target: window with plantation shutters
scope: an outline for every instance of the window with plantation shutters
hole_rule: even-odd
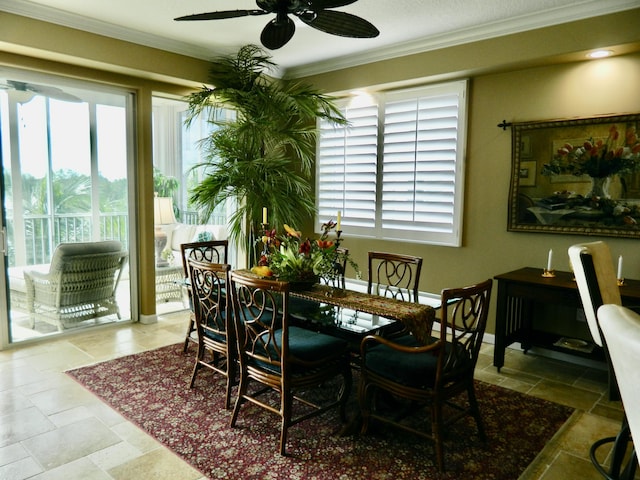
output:
[[[349,125],[345,127],[336,127],[324,121],[320,123],[320,137],[317,159],[317,183],[316,196],[319,216],[322,223],[336,218],[337,211],[341,211],[343,218],[349,218],[348,226],[364,235],[371,235],[376,225],[376,207],[378,116],[378,106],[371,103],[360,105],[353,105],[343,108],[342,112],[349,121]]]
[[[360,235],[375,238],[456,246],[460,246],[461,236],[464,172],[464,148],[466,140],[466,80],[408,90],[389,92],[370,97],[364,104],[361,98],[355,106],[346,104],[342,110],[350,123],[349,127],[335,128],[328,124],[320,124],[317,164],[317,200],[320,223],[336,217],[337,211],[342,211],[342,230],[353,236]]]

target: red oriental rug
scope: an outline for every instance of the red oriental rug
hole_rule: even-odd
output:
[[[236,429],[229,428],[230,412],[224,409],[224,384],[222,378],[204,370],[200,372],[194,389],[188,389],[193,366],[193,354],[185,355],[178,344],[66,372],[119,412],[183,458],[209,478],[244,479],[307,479],[319,480],[392,479],[396,480],[439,479],[472,479],[513,480],[517,478],[570,416],[574,409],[478,381],[477,394],[488,437],[486,445],[478,440],[474,423],[459,422],[451,428],[445,441],[446,473],[440,474],[435,466],[432,443],[417,437],[373,424],[368,435],[340,436],[341,425],[336,411],[309,420],[289,428],[286,458],[278,455],[279,420],[275,415],[249,404],[243,406]],[[351,415],[355,414],[357,406],[355,387],[351,397]]]

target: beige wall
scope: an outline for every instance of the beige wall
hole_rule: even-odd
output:
[[[626,22],[630,17],[640,21],[640,9],[615,18],[625,18],[626,30],[602,34],[611,41],[624,43],[626,55],[596,61],[584,59],[584,52],[591,46],[608,46],[613,44],[603,43],[591,44],[586,37],[580,44],[575,42],[584,30],[610,23],[602,20],[578,23],[576,30],[564,27],[565,43],[558,45],[558,28],[511,36],[502,43],[489,42],[496,50],[487,50],[484,44],[455,48],[459,59],[447,59],[439,52],[416,55],[411,62],[405,59],[406,69],[399,69],[399,60],[308,77],[319,88],[338,93],[367,86],[367,82],[376,82],[377,86],[423,83],[444,78],[471,78],[470,89],[463,242],[463,247],[457,248],[401,243],[350,239],[346,229],[344,245],[350,248],[361,268],[366,269],[366,250],[375,249],[419,255],[425,258],[420,289],[437,293],[443,288],[477,282],[514,269],[527,266],[543,268],[546,264],[548,249],[554,249],[555,269],[569,270],[567,248],[575,243],[600,239],[608,242],[614,256],[624,254],[624,273],[627,278],[640,278],[640,242],[635,239],[535,233],[507,232],[507,207],[511,166],[511,131],[496,127],[502,121],[519,122],[640,112],[640,53],[630,39],[640,40],[640,30]],[[476,71],[462,71],[465,64],[469,66],[477,65],[482,54],[486,54],[483,67],[477,66]],[[494,333],[495,289],[488,330]],[[545,50],[563,57],[544,57]],[[521,49],[523,53],[521,65],[515,57]],[[568,55],[571,49],[580,49],[580,55]],[[466,58],[465,63],[458,63],[460,57]]]
[[[507,232],[507,204],[511,163],[511,133],[495,127],[502,121],[523,121],[640,112],[640,33],[640,9],[599,18],[409,56],[374,64],[304,78],[327,92],[341,92],[372,85],[385,88],[420,84],[454,78],[471,78],[470,88],[463,247],[455,248],[377,241],[352,241],[346,232],[345,246],[351,247],[361,268],[366,268],[366,251],[372,249],[404,252],[423,256],[425,261],[420,289],[436,292],[443,288],[471,283],[523,266],[543,267],[550,247],[556,252],[556,269],[569,269],[565,251],[571,244],[596,238],[569,235],[513,233]],[[136,199],[141,215],[140,221],[142,314],[155,313],[154,297],[149,286],[153,284],[153,232],[151,216],[145,213],[152,197],[150,100],[152,92],[183,93],[205,81],[208,66],[206,62],[77,31],[0,12],[0,65],[10,65],[100,81],[130,88],[138,94],[138,191]],[[637,240],[606,238],[614,255],[625,254],[625,276],[640,279],[640,251]],[[627,55],[599,61],[583,61],[586,49],[615,45],[617,52]],[[494,331],[492,310],[489,330]]]

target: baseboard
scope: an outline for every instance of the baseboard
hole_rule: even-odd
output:
[[[140,314],[139,317],[139,323],[144,324],[154,324],[158,322],[157,314],[148,315]]]

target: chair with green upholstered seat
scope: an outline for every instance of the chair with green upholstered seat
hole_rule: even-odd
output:
[[[376,335],[366,336],[361,345],[361,379],[359,389],[359,399],[363,421],[362,432],[366,434],[372,419],[407,431],[432,440],[435,445],[436,460],[440,471],[444,469],[443,435],[447,426],[470,414],[475,420],[480,438],[485,440],[485,433],[475,394],[473,375],[486,326],[493,280],[489,279],[481,283],[463,288],[443,289],[441,295],[440,338],[418,340],[414,335],[405,335],[393,340]],[[399,401],[409,401],[404,419],[396,407],[386,411],[376,399],[380,392]],[[430,412],[428,419],[430,424],[425,431],[412,415],[422,411],[425,406]],[[453,407],[454,414],[445,417],[444,406]]]
[[[240,381],[238,394],[230,425],[235,426],[243,404],[250,402],[280,416],[280,433],[279,453],[285,455],[288,428],[309,418],[339,407],[342,420],[345,421],[345,407],[352,382],[347,341],[339,338],[298,327],[289,325],[289,283],[267,280],[231,271],[231,294],[233,301],[234,317],[239,347]],[[319,387],[332,393],[317,398],[312,395]],[[264,394],[275,391],[275,398]],[[298,411],[301,404],[305,407]],[[337,378],[340,382],[331,382]]]
[[[188,262],[192,260],[217,264],[225,264],[228,260],[228,240],[208,240],[198,242],[184,243],[180,244],[183,269],[185,282],[189,282],[189,271]],[[186,286],[188,293],[191,311],[184,342],[183,352],[186,353],[188,349],[189,343],[197,343],[198,339],[193,334],[196,330],[195,319],[195,315],[193,311],[193,303],[189,286]]]
[[[231,409],[231,387],[236,382],[237,346],[235,329],[231,320],[231,308],[227,301],[229,265],[197,261],[192,259],[188,263],[193,312],[197,334],[198,349],[190,386],[194,387],[198,371],[204,367],[212,370],[226,377],[225,409]]]

